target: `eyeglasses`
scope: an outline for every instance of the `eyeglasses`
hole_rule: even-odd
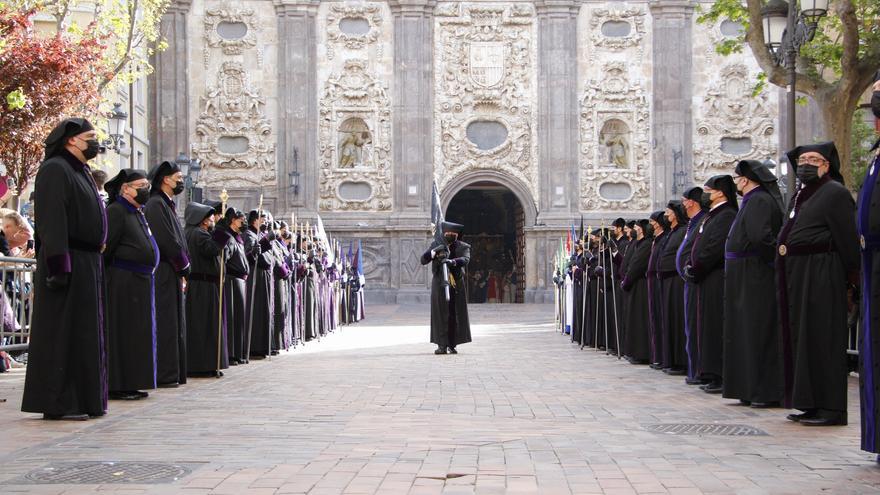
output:
[[[796,161],[798,165],[804,165],[808,164],[810,165],[819,166],[828,161],[823,158],[817,157],[807,157],[805,158],[800,158]]]

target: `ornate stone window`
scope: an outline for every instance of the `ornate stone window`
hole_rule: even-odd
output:
[[[468,140],[475,146],[481,150],[486,151],[494,149],[502,145],[507,141],[508,133],[507,127],[502,123],[496,120],[486,120],[478,119],[469,123],[466,128],[466,135]]]
[[[250,8],[234,8],[226,5],[207,10],[204,20],[206,46],[214,48],[221,48],[225,55],[240,55],[244,49],[253,48],[256,44],[257,21],[254,15],[254,10]]]
[[[376,43],[380,35],[380,29],[383,22],[380,6],[375,4],[335,4],[330,6],[326,19],[326,30],[328,42],[327,57],[332,60],[335,55],[333,45],[341,45],[348,49],[359,50],[371,44]]]
[[[590,23],[590,30],[594,46],[616,50],[620,50],[640,44],[646,33],[644,22],[645,18],[645,11],[639,8],[615,9],[600,8],[593,11]]]

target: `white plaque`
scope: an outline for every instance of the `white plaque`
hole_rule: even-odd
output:
[[[497,85],[502,81],[504,74],[505,55],[504,52],[504,44],[500,42],[472,42],[469,48],[470,78],[473,83],[484,88],[489,88]]]

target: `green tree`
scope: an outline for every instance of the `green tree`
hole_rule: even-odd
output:
[[[842,173],[848,185],[854,185],[851,163],[852,151],[853,117],[861,97],[874,80],[875,73],[880,69],[880,0],[830,0],[828,15],[820,22],[814,39],[803,47],[797,62],[797,91],[812,97],[821,111],[826,130],[839,149],[842,165]],[[763,72],[758,84],[766,82],[782,87],[787,87],[788,78],[786,69],[775,65],[772,54],[765,45],[761,9],[767,3],[763,0],[720,0],[715,0],[710,8],[701,13],[698,22],[711,22],[726,18],[741,22],[744,26],[743,34],[739,39],[726,41],[715,47],[720,54],[739,52],[747,45]]]

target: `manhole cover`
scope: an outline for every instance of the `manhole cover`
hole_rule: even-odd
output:
[[[660,433],[674,435],[704,435],[727,436],[767,436],[768,434],[764,431],[754,427],[746,425],[724,424],[698,424],[676,423],[668,423],[666,424],[650,424],[643,426],[647,430],[656,433]]]
[[[129,483],[148,484],[171,483],[191,473],[190,469],[184,466],[173,464],[134,462],[77,462],[73,463],[55,463],[25,474],[23,478],[12,484],[124,484]]]

